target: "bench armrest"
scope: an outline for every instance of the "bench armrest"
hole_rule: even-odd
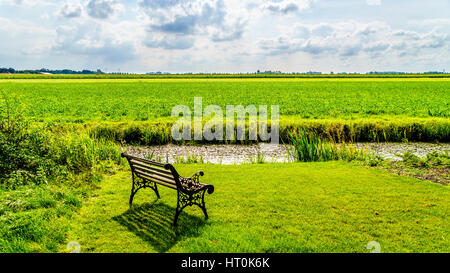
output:
[[[204,176],[204,172],[202,171],[200,171],[196,173],[190,177],[188,178],[194,181],[199,182],[199,180],[200,176]]]
[[[184,190],[191,191],[198,191],[206,188],[208,193],[211,194],[214,192],[214,188],[212,185],[200,183],[200,176],[204,176],[204,171],[200,171],[188,178],[180,177],[180,181],[182,181],[181,185],[183,186]]]

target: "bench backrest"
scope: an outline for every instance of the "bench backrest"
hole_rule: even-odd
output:
[[[127,158],[131,168],[133,174],[140,178],[148,180],[170,188],[177,189],[179,184],[179,176],[174,167],[170,164],[165,164],[154,161],[141,158],[133,156],[128,154],[122,153],[122,157]]]

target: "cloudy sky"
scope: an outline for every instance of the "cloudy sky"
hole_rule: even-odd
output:
[[[183,72],[253,72],[257,70],[280,70],[285,72],[308,71],[334,72],[401,71],[417,72],[422,71],[450,71],[450,0],[258,0],[62,0],[0,0],[0,67],[33,68],[101,69],[108,72],[145,72],[154,71]]]

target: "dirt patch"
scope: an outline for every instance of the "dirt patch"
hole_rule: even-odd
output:
[[[414,166],[414,167],[406,165],[400,161],[392,161],[386,165],[381,167],[382,169],[386,169],[391,172],[403,176],[408,176],[423,180],[429,181],[446,185],[450,185],[450,168],[448,165],[444,166],[434,167],[420,167]]]

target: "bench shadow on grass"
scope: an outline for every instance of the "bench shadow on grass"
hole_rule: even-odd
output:
[[[169,206],[163,203],[155,202],[151,204],[147,203],[140,205],[135,205],[123,214],[113,217],[113,219],[144,240],[150,243],[155,249],[157,251],[161,253],[165,252],[177,243],[180,239],[188,237],[195,237],[199,236],[199,228],[205,224],[204,219],[196,216],[189,215],[183,211],[180,215],[178,220],[177,227],[173,226],[173,220],[175,213],[175,208]]]

